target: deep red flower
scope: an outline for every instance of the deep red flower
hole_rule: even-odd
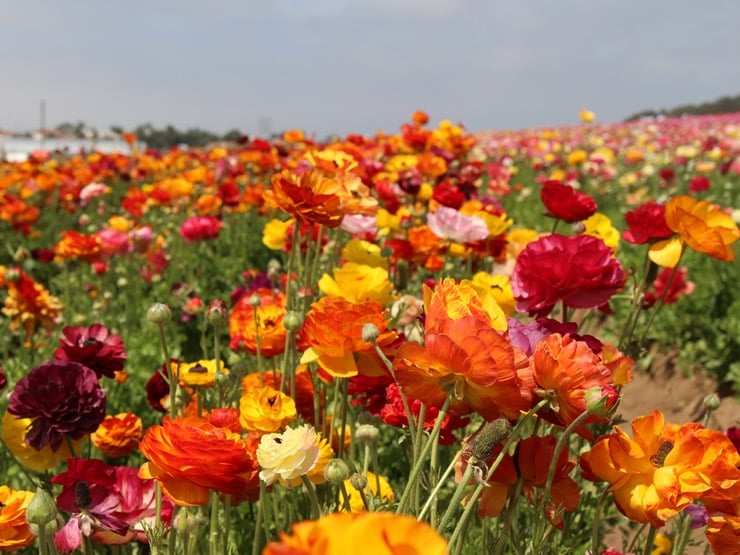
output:
[[[94,370],[98,378],[104,376],[113,378],[116,371],[123,370],[127,357],[120,336],[113,334],[103,325],[96,323],[88,327],[80,326],[67,326],[62,331],[63,336],[60,340],[60,346],[54,353],[54,357],[59,360],[69,360],[78,362]]]
[[[550,216],[568,222],[577,222],[585,220],[594,214],[597,210],[597,203],[592,197],[573,188],[557,180],[549,180],[544,183],[540,192],[540,197]]]
[[[194,216],[185,220],[182,224],[180,230],[180,234],[187,242],[191,243],[197,241],[217,238],[223,225],[219,219],[213,216]]]
[[[163,406],[162,401],[167,398],[170,392],[170,388],[162,373],[165,369],[163,364],[162,371],[156,371],[148,381],[146,385],[146,389],[147,401],[152,408],[162,413],[166,413],[167,409]]]
[[[4,389],[7,385],[7,378],[4,373],[4,369],[0,365],[0,390]]]
[[[688,295],[693,292],[695,283],[686,280],[688,268],[685,267],[681,268],[665,268],[659,273],[652,286],[645,294],[643,301],[642,307],[646,309],[651,307],[657,302],[662,299],[662,304],[673,304],[677,302],[682,295]]]
[[[624,216],[629,228],[622,232],[622,237],[628,242],[634,244],[642,244],[666,239],[674,235],[674,231],[669,228],[665,219],[665,204],[661,204],[653,201],[649,201],[636,209],[628,212]]]
[[[445,206],[447,206],[455,209],[459,209],[465,200],[465,195],[457,186],[447,181],[443,181],[436,186],[433,191],[433,196],[434,200]]]
[[[511,281],[512,290],[517,301],[517,310],[531,315],[544,316],[550,313],[555,304],[561,301],[570,308],[596,308],[606,303],[610,297],[624,286],[626,278],[620,262],[612,256],[612,250],[599,238],[587,235],[567,236],[553,234],[529,243],[518,257]]]
[[[100,387],[95,371],[77,362],[54,360],[35,368],[17,383],[11,396],[7,411],[16,417],[33,419],[25,438],[27,443],[37,451],[50,444],[53,451],[58,450],[65,436],[78,440],[95,431],[105,417],[106,401],[105,391]]]
[[[711,182],[708,177],[703,175],[699,175],[692,178],[689,183],[689,191],[693,193],[707,191],[711,186]]]

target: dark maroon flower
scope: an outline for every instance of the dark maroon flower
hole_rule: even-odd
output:
[[[600,238],[586,235],[568,236],[553,234],[530,243],[518,257],[511,281],[512,290],[517,301],[517,310],[538,316],[547,316],[557,302],[563,302],[567,307],[589,309],[598,307],[606,303],[613,294],[624,286],[626,278],[620,262],[612,256],[613,252]]]
[[[156,371],[146,384],[146,390],[147,400],[150,406],[159,412],[166,413],[167,409],[162,405],[162,401],[170,394],[170,387],[162,373],[167,371],[163,364],[162,371]]]
[[[4,389],[7,385],[7,378],[4,373],[4,369],[0,365],[0,390]]]
[[[223,225],[219,219],[213,216],[194,216],[185,220],[181,226],[180,230],[180,234],[188,243],[208,239],[213,239],[217,238]]]
[[[25,442],[38,451],[48,445],[55,451],[59,448],[65,436],[78,440],[95,431],[105,417],[106,401],[105,391],[100,387],[95,371],[77,362],[65,360],[55,360],[34,368],[27,376],[18,381],[10,398],[8,412],[20,418],[32,419]]]
[[[566,222],[577,222],[585,220],[594,214],[597,210],[597,203],[592,197],[556,180],[549,180],[544,183],[540,192],[540,197],[548,212],[548,215]]]
[[[54,357],[59,360],[69,360],[78,362],[94,370],[98,378],[104,376],[113,378],[116,371],[124,370],[124,365],[127,358],[121,338],[115,334],[111,334],[105,326],[97,323],[87,327],[81,326],[77,327],[67,326],[62,331],[63,336],[60,340],[60,347],[54,352]]]
[[[649,201],[636,209],[625,213],[625,220],[630,228],[622,232],[622,237],[631,244],[642,244],[666,239],[674,235],[674,231],[669,228],[665,219],[665,205],[653,201]]]
[[[726,430],[726,434],[738,451],[740,451],[740,427],[732,426]]]

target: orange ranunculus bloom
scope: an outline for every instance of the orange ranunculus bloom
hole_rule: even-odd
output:
[[[367,375],[381,375],[388,372],[371,343],[362,339],[362,326],[367,323],[374,324],[380,332],[376,342],[381,349],[390,347],[397,337],[396,332],[388,329],[389,320],[387,311],[377,302],[351,303],[340,297],[323,297],[312,305],[306,316],[301,333],[302,340],[307,346],[301,359],[302,364],[316,362],[320,367],[333,376],[340,377],[350,377],[361,373]]]
[[[617,386],[622,386],[631,382],[633,378],[633,372],[634,360],[618,350],[615,345],[608,343],[603,343],[601,352],[599,354],[602,363],[611,371],[614,385]]]
[[[417,110],[412,113],[411,120],[415,123],[419,125],[426,125],[429,121],[429,117],[427,113],[421,110]]]
[[[137,448],[143,434],[143,424],[141,418],[129,411],[112,416],[107,416],[91,436],[92,443],[107,457],[113,458],[124,457]]]
[[[0,487],[0,552],[15,552],[34,543],[35,537],[26,519],[27,508],[35,494],[30,491],[14,490],[4,485]]]
[[[617,426],[614,433],[600,437],[590,451],[582,455],[580,463],[585,477],[590,480],[609,482],[618,509],[631,520],[642,523],[649,522],[655,529],[663,526],[667,520],[698,499],[728,499],[738,494],[740,478],[737,467],[740,463],[740,456],[728,438],[720,432],[703,428],[700,424],[666,425],[662,413],[656,410],[649,415],[640,417],[632,422],[633,439]]]
[[[460,415],[475,411],[489,421],[503,415],[516,420],[521,411],[531,408],[533,383],[525,353],[516,348],[499,332],[495,330],[484,320],[468,315],[454,320],[450,318],[435,322],[434,330],[425,332],[425,346],[409,342],[401,346],[394,359],[394,369],[399,383],[406,393],[433,406],[441,407],[449,394],[454,394],[451,407]]]
[[[273,292],[267,289],[261,289],[253,292],[261,298],[261,304],[256,308],[250,304],[251,295],[247,293],[240,298],[232,309],[229,318],[230,349],[235,350],[243,348],[254,355],[257,351],[257,338],[259,334],[259,347],[261,356],[272,357],[281,354],[285,349],[287,332],[283,324],[283,320],[286,311],[284,294]]]
[[[245,430],[262,434],[275,432],[283,428],[297,416],[295,401],[289,396],[269,386],[263,387],[254,387],[245,391],[240,400],[240,423]]]
[[[326,296],[339,297],[353,303],[361,303],[367,301],[375,301],[386,307],[394,300],[393,292],[393,284],[389,279],[387,270],[380,267],[373,267],[362,264],[347,262],[340,268],[335,268],[333,272],[333,278],[327,274],[322,275],[318,283],[319,288]]]
[[[52,295],[39,283],[18,268],[17,278],[11,279],[6,268],[0,265],[0,282],[3,282],[8,291],[5,300],[5,305],[2,311],[4,315],[11,319],[10,330],[15,331],[22,327],[25,331],[26,341],[30,339],[39,325],[48,330],[53,328],[62,312],[63,306],[60,300]]]
[[[740,516],[725,514],[720,515],[715,515],[710,518],[706,530],[706,536],[713,553],[718,555],[736,553],[740,544]]]
[[[472,316],[486,323],[491,327],[499,331],[505,331],[508,327],[505,314],[493,295],[488,289],[470,280],[463,280],[458,283],[452,278],[445,278],[437,284],[433,291],[425,285],[423,292],[426,317],[425,328],[427,333],[437,333],[447,319],[455,320],[468,316]]]
[[[740,238],[740,230],[731,217],[709,201],[698,201],[687,195],[682,195],[671,199],[666,205],[665,217],[668,227],[679,234],[681,239],[693,249],[721,260],[730,261],[735,261],[735,252],[731,245]]]
[[[350,199],[350,195],[341,182],[336,179],[327,177],[324,173],[318,170],[309,170],[297,176],[288,170],[284,170],[271,178],[272,189],[265,193],[265,198],[293,217],[302,222],[322,224],[334,229],[339,226],[346,212],[346,204]]]
[[[541,414],[544,418],[556,424],[567,426],[586,410],[585,392],[591,388],[614,384],[611,371],[591,349],[586,342],[577,340],[570,336],[553,333],[538,342],[530,359],[530,366],[537,386],[553,395],[549,409]],[[607,421],[592,414],[584,422]]]
[[[243,437],[224,428],[216,427],[205,419],[191,418],[172,419],[165,417],[162,424],[148,428],[140,445],[140,451],[150,461],[141,466],[139,477],[157,479],[167,496],[180,506],[200,506],[208,504],[210,489],[223,494],[230,494],[235,504],[247,499],[255,500],[259,492],[259,466],[256,459],[257,437]]]
[[[54,248],[54,252],[57,258],[64,260],[84,260],[91,262],[97,259],[101,252],[101,239],[96,236],[88,236],[75,231],[66,230],[62,232],[62,237]]]
[[[281,532],[279,541],[268,543],[261,555],[345,555],[349,553],[359,555],[445,555],[447,547],[447,541],[426,522],[419,522],[412,516],[383,512],[362,512],[358,513],[331,513],[317,520],[304,521],[293,525],[290,535]]]
[[[442,240],[430,230],[428,226],[425,225],[420,227],[414,227],[408,230],[408,240],[413,249],[412,262],[423,265],[433,271],[439,270],[445,262],[441,255],[444,251],[445,246]]]

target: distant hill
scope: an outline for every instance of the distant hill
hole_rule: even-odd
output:
[[[732,97],[728,96],[722,97],[714,101],[700,104],[691,104],[679,106],[671,109],[649,110],[645,110],[629,116],[625,121],[632,121],[647,117],[663,116],[667,117],[685,115],[702,115],[720,113],[727,113],[740,112],[740,95]]]

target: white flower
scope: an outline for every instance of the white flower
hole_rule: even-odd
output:
[[[297,428],[288,428],[282,434],[276,433],[267,434],[261,437],[257,452],[257,459],[262,469],[259,476],[268,486],[278,480],[289,488],[293,480],[308,473],[319,462],[320,450],[317,434],[312,426],[304,425]]]

